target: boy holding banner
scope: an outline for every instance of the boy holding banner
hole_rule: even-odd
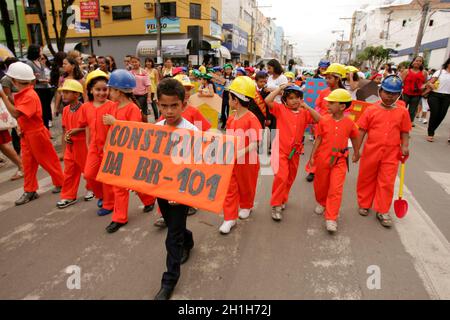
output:
[[[168,229],[166,241],[167,258],[166,262],[167,266],[167,270],[163,275],[160,290],[155,297],[155,300],[167,300],[171,297],[180,276],[181,265],[187,262],[189,258],[190,251],[194,246],[193,236],[191,231],[186,228],[186,224],[189,207],[169,200],[158,198],[158,204]],[[157,125],[189,130],[198,131],[195,126],[183,118],[182,114],[186,106],[185,99],[185,90],[182,84],[178,81],[174,79],[164,79],[159,83],[157,92],[159,109],[165,120],[158,122]]]

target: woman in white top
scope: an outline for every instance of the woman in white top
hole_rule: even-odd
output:
[[[450,105],[450,59],[449,57],[440,70],[435,73],[430,81],[427,85],[432,91],[429,96],[428,101],[430,109],[430,117],[428,131],[428,136],[427,141],[432,142],[434,141],[435,132],[445,118]],[[450,143],[450,137],[449,140]]]
[[[285,75],[284,77],[283,71],[284,71],[281,65],[278,60],[274,59],[268,62],[267,66],[269,77],[266,88],[266,92],[267,91],[271,92],[279,88],[281,85],[286,84],[289,82]],[[281,95],[275,99],[276,102],[281,103]]]
[[[162,70],[161,75],[162,73],[162,78],[169,78],[173,77],[173,64],[171,59],[167,59],[165,62],[164,67]]]

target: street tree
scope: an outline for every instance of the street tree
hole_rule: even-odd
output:
[[[66,40],[68,29],[69,28],[68,24],[69,18],[73,15],[73,11],[69,9],[73,4],[75,0],[61,0],[61,11],[58,11],[55,5],[55,0],[50,0],[51,7],[49,11],[51,15],[51,22],[45,10],[45,6],[43,9],[41,1],[36,1],[38,14],[41,23],[47,45],[53,56],[59,51],[64,51],[64,47]],[[49,29],[49,23],[51,23],[52,28],[55,35],[57,50],[54,49],[51,41]],[[58,22],[60,15],[61,17],[59,27]]]
[[[367,62],[369,67],[370,68],[378,70],[383,64],[388,62],[390,58],[391,49],[387,49],[382,46],[376,46],[378,47],[370,46],[365,48],[362,52],[358,54],[357,59],[364,62]]]

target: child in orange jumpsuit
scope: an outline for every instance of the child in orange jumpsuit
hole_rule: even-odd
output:
[[[255,98],[256,88],[254,81],[246,75],[235,79],[231,84],[229,88],[229,93],[230,99],[229,104],[232,110],[236,112],[228,118],[226,127],[228,135],[233,135],[241,137],[241,141],[244,145],[239,145],[237,149],[237,163],[235,164],[228,191],[223,207],[224,215],[224,221],[219,230],[223,234],[229,234],[232,228],[236,226],[238,217],[242,219],[247,219],[250,215],[253,206],[256,193],[257,182],[260,166],[257,152],[258,142],[262,132],[262,128],[257,117],[247,109],[250,104],[251,100]]]
[[[363,141],[367,133],[368,136],[361,158],[357,187],[359,210],[360,215],[367,216],[371,207],[377,212],[376,216],[384,227],[389,228],[394,224],[389,212],[392,203],[395,181],[397,175],[400,158],[409,156],[409,132],[413,129],[407,108],[398,105],[398,100],[401,95],[403,83],[398,76],[389,76],[383,80],[379,93],[381,100],[368,108],[358,121],[360,132],[359,140]]]
[[[326,82],[328,87],[325,89],[319,92],[319,95],[315,103],[316,105],[315,110],[322,116],[328,116],[328,102],[325,98],[333,91],[340,88],[345,88],[341,80],[346,77],[347,72],[345,66],[337,63],[332,63],[323,74],[325,76]],[[306,171],[309,175],[305,178],[309,182],[313,182],[314,180],[316,168],[309,163],[308,163],[306,167]],[[314,131],[318,130],[314,126]],[[317,135],[317,133],[314,134]]]
[[[110,90],[109,95],[112,101],[116,102],[117,106],[111,114],[107,114],[103,116],[104,125],[110,126],[114,124],[116,120],[127,121],[142,122],[142,110],[137,106],[137,102],[133,94],[133,90],[136,86],[136,81],[133,75],[126,70],[118,69],[111,74],[108,84]],[[109,233],[114,233],[128,223],[129,189],[113,186],[114,198],[114,211],[111,224],[105,229]],[[148,195],[137,193],[139,197],[144,204],[144,212],[149,212],[153,209],[156,199]]]
[[[64,155],[64,182],[61,194],[61,200],[57,203],[57,207],[61,209],[65,208],[77,202],[77,196],[80,179],[85,167],[87,155],[86,132],[85,128],[81,128],[80,123],[81,109],[82,103],[78,100],[84,91],[82,86],[78,81],[69,79],[65,81],[62,87],[58,89],[62,94],[63,101],[69,104],[63,110],[62,122],[63,134],[66,144]],[[88,201],[93,199],[93,194],[90,190],[89,182],[87,182],[86,188],[88,191],[84,199]]]
[[[313,150],[311,155],[310,164],[316,167],[316,171],[314,183],[315,194],[318,205],[314,211],[318,214],[323,214],[325,211],[326,227],[329,232],[333,233],[337,231],[337,221],[342,200],[343,189],[348,168],[348,138],[352,140],[354,148],[353,162],[355,163],[359,160],[358,129],[355,123],[349,118],[344,115],[345,110],[351,106],[352,102],[352,98],[350,93],[343,89],[336,89],[325,99],[328,103],[328,111],[331,116],[322,117],[317,127],[317,136]]]
[[[117,107],[116,103],[108,100],[108,95],[109,91],[107,85],[109,76],[101,70],[96,70],[88,74],[85,84],[89,101],[83,104],[81,108],[82,115],[80,118],[80,126],[84,127],[88,126],[88,140],[89,144],[88,151],[84,173],[85,178],[89,183],[96,197],[99,199],[97,204],[99,208],[97,215],[104,216],[112,213],[114,206],[114,196],[112,186],[98,182],[96,178],[102,162],[105,141],[110,127],[103,124],[103,115],[114,113]]]
[[[38,95],[34,90],[31,82],[36,79],[31,67],[21,62],[17,62],[10,65],[6,75],[12,79],[14,86],[19,90],[14,97],[15,106],[13,105],[0,87],[0,95],[6,107],[11,115],[17,119],[22,132],[21,145],[23,166],[24,168],[24,194],[14,203],[17,205],[23,205],[39,197],[37,193],[38,188],[37,173],[39,164],[50,174],[53,183],[55,187],[51,193],[60,193],[64,180],[62,169],[58,157],[50,139],[50,132],[44,127],[42,119],[42,109],[40,99]]]
[[[276,118],[278,139],[276,139],[272,148],[272,166],[274,170],[275,177],[273,182],[271,202],[272,212],[272,220],[279,222],[282,220],[282,213],[288,201],[290,191],[297,175],[300,160],[300,156],[303,152],[304,133],[308,125],[312,123],[320,121],[320,115],[303,101],[303,93],[299,86],[288,84],[282,86],[271,93],[265,100],[269,108],[272,115]],[[283,91],[282,104],[275,102],[275,98]]]

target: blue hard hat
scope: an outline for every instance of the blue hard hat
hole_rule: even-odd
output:
[[[213,68],[213,70],[214,72],[218,72],[223,70],[223,68],[219,66],[217,66]]]
[[[110,78],[108,84],[109,87],[120,90],[130,92],[135,88],[136,88],[136,80],[133,74],[132,74],[128,71],[124,69],[118,69],[111,73]]]
[[[247,73],[245,69],[241,67],[240,67],[236,69],[236,72],[239,72],[243,74],[243,75],[247,75]]]
[[[393,93],[401,93],[403,88],[403,82],[400,77],[393,75],[387,77],[382,81],[381,85],[381,89],[388,92]]]
[[[188,70],[188,68],[186,67],[181,67],[181,69],[185,74]]]
[[[326,60],[321,60],[319,63],[319,68],[327,68],[331,65],[330,61]]]
[[[284,92],[293,91],[299,92],[303,93],[303,92],[299,86],[297,85],[291,85],[287,87],[284,90]]]

